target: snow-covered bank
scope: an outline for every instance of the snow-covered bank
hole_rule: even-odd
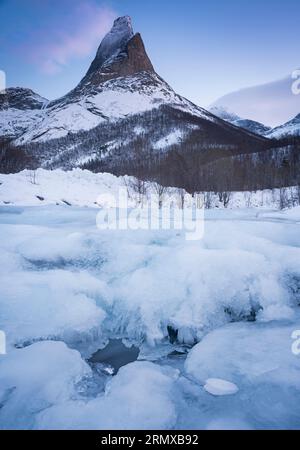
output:
[[[99,195],[107,194],[117,196],[121,188],[128,190],[133,203],[139,201],[141,194],[137,192],[138,186],[132,177],[117,177],[107,173],[95,174],[87,170],[77,169],[70,171],[55,170],[49,171],[42,169],[34,171],[25,170],[19,173],[6,175],[0,173],[0,204],[8,204],[20,206],[60,205],[65,204],[75,206],[99,207],[98,199]],[[205,208],[273,208],[278,209],[296,206],[300,204],[300,190],[297,186],[288,188],[251,192],[239,192],[225,193],[203,193]],[[176,199],[179,203],[183,192],[175,188],[168,188],[164,193],[164,197]],[[143,197],[156,192],[152,182],[143,187]]]

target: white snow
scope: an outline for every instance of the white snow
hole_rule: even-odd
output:
[[[29,127],[26,131],[16,142],[22,144],[32,140],[36,142],[41,142],[66,136],[69,132],[74,133],[84,130],[89,130],[104,122],[109,119],[114,120],[126,117],[129,114],[137,114],[159,107],[163,102],[164,96],[158,91],[157,95],[152,96],[147,93],[139,92],[131,92],[126,90],[108,89],[104,88],[101,92],[93,96],[91,96],[79,103],[71,103],[60,108],[49,108],[46,115],[40,120]],[[90,112],[90,107],[95,112]],[[5,115],[3,120],[7,120]]]
[[[144,128],[140,126],[135,126],[133,130],[136,135],[141,135],[146,132],[145,128]]]
[[[93,97],[93,102],[97,108],[103,112],[108,117],[112,119],[116,119],[124,117],[130,114],[136,114],[147,111],[159,106],[162,102],[162,100],[158,94],[154,99],[146,93],[134,92],[129,92],[121,90],[112,91],[106,90]],[[160,103],[154,104],[155,100],[160,100]]]
[[[73,103],[58,109],[52,109],[40,111],[38,119],[37,121],[35,116],[31,127],[27,128],[25,133],[15,141],[18,144],[22,144],[32,140],[36,142],[59,138],[66,136],[69,132],[74,133],[83,130],[89,130],[95,127],[105,120],[103,118],[88,111],[84,104],[77,103]]]
[[[42,116],[42,110],[25,110],[25,111],[12,108],[8,110],[0,110],[0,129],[1,135],[5,136],[12,137],[18,136],[25,132],[29,129],[35,126],[37,122],[41,120]]]
[[[268,133],[267,137],[275,139],[278,139],[286,137],[295,136],[300,136],[300,117],[299,113],[296,117],[284,124],[275,128]],[[300,104],[299,106],[299,111],[300,109]]]
[[[94,174],[88,170],[75,169],[69,172],[65,172],[59,169],[54,171],[50,171],[38,169],[35,174],[35,179],[33,172],[28,170],[15,174],[7,175],[0,174],[0,203],[9,202],[15,205],[29,206],[42,205],[54,205],[57,203],[62,204],[62,200],[66,200],[73,205],[80,206],[87,206],[96,207],[95,203],[100,194],[107,192],[117,194],[119,187],[124,184],[123,178],[118,178],[110,174]],[[43,198],[43,201],[39,200],[37,196]]]
[[[51,171],[40,169],[34,172],[27,170],[14,174],[0,174],[0,204],[10,204],[24,206],[51,205],[58,203],[62,205],[62,200],[67,200],[72,206],[82,206],[99,207],[96,203],[98,196],[105,193],[117,195],[120,188],[131,184],[130,178],[117,177],[110,174],[102,173],[95,174],[89,171],[77,168],[66,172],[59,169]],[[253,208],[274,209],[280,209],[280,189],[275,189],[251,192],[231,192],[227,209],[249,209]],[[294,206],[299,202],[300,195],[298,187],[290,187],[283,190],[289,205]],[[220,201],[219,194],[211,192],[206,194],[210,198],[211,208],[224,209],[224,204]],[[171,145],[171,140],[174,144],[179,134],[179,130],[162,140],[160,145]],[[176,189],[168,189],[168,196],[178,200],[180,195]],[[76,160],[78,164],[93,160],[93,154]],[[112,140],[108,145],[108,151],[119,146],[121,142]],[[150,184],[150,191],[154,187]],[[38,196],[44,199],[39,201]],[[134,191],[130,195],[134,197]],[[296,211],[295,207],[292,211]]]
[[[153,148],[156,150],[160,150],[171,146],[177,144],[179,144],[185,134],[182,130],[177,129],[171,132],[166,136],[157,141],[153,144]]]

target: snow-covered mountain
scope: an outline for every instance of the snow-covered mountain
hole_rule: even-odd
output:
[[[21,144],[31,142],[43,142],[66,136],[70,133],[91,129],[100,124],[118,120],[128,116],[159,108],[159,106],[168,104],[202,118],[212,121],[214,120],[210,114],[179,96],[155,72],[151,62],[147,55],[141,36],[133,33],[131,19],[126,16],[117,19],[111,30],[104,38],[99,47],[96,56],[86,74],[76,88],[63,97],[48,104],[41,114],[37,116],[34,126],[28,128],[25,133],[18,137],[17,143]]]
[[[9,138],[15,138],[25,133],[31,127],[35,126],[36,121],[40,120],[43,116],[43,109],[47,106],[48,101],[32,91],[33,90],[22,88],[9,88],[0,94],[0,134]]]
[[[259,135],[264,136],[271,139],[278,139],[294,137],[300,137],[300,114],[299,114],[291,120],[277,127],[273,128],[264,125],[264,124],[248,119],[244,119],[240,117],[235,113],[230,111],[227,107],[219,106],[216,105],[209,108],[209,111],[216,116],[234,125],[245,129]]]
[[[290,75],[283,79],[269,83],[244,89],[230,93],[222,97],[215,102],[211,107],[221,107],[235,112],[238,116],[247,118],[267,125],[271,127],[277,127],[290,120],[300,112],[300,95],[295,95],[292,89],[293,85],[297,80]]]
[[[221,106],[213,106],[209,108],[210,112],[220,118],[233,124],[234,125],[252,132],[253,133],[264,136],[271,131],[271,127],[266,126],[259,122],[248,119],[244,119],[240,117],[236,114],[230,111],[226,108]]]
[[[299,137],[300,135],[300,115],[299,113],[296,117],[286,123],[271,130],[267,135],[270,138],[278,139],[290,137]]]
[[[234,153],[259,151],[266,141],[262,138],[235,127],[178,95],[155,71],[146,51],[140,33],[134,34],[130,17],[126,16],[117,19],[109,33],[105,36],[89,69],[84,77],[76,87],[62,98],[49,102],[31,93],[36,101],[28,104],[28,109],[6,108],[0,127],[0,135],[13,137],[17,145],[22,146],[37,159],[40,166],[54,168],[58,167],[67,168],[82,166],[97,161],[106,162],[105,170],[113,170],[120,158],[128,161],[131,155],[137,151],[147,153],[150,162],[150,154],[167,153],[172,150],[182,153],[188,148],[194,147],[196,151],[207,151],[211,156],[219,151]],[[17,91],[11,88],[7,94],[10,104]],[[10,129],[7,129],[7,117],[9,117]]]

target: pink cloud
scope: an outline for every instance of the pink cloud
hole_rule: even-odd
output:
[[[71,60],[88,56],[100,42],[106,33],[110,30],[113,21],[116,17],[116,13],[112,9],[100,6],[93,2],[84,1],[76,4],[74,8],[65,20],[55,24],[49,24],[49,30],[38,30],[31,35],[29,42],[25,43],[23,48],[24,52],[39,68],[44,73],[50,75],[58,74]]]

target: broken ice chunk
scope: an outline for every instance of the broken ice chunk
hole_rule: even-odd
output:
[[[238,388],[235,384],[225,380],[216,378],[211,378],[207,380],[204,386],[204,389],[209,393],[215,396],[217,396],[232,395],[237,393],[239,389]]]

